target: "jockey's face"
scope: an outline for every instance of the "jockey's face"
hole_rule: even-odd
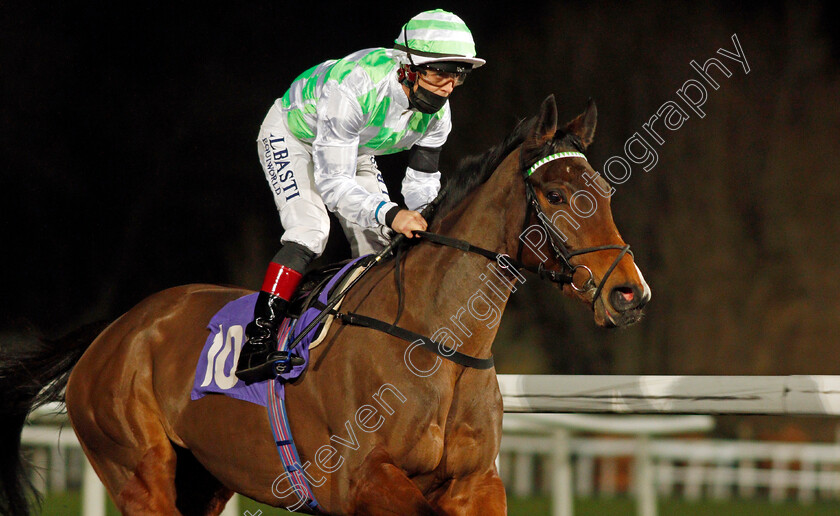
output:
[[[415,85],[415,89],[419,83],[423,82],[423,87],[431,92],[441,96],[448,97],[452,92],[456,86],[463,84],[467,73],[461,73],[447,72],[429,68],[425,68],[418,71],[418,79]]]
[[[455,86],[454,82],[450,82],[440,85],[436,85],[430,82],[425,81],[422,75],[414,85],[415,92],[422,82],[423,88],[433,93],[444,97],[448,97],[453,91]]]

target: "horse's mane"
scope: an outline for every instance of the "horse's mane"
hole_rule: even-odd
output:
[[[508,155],[524,142],[536,123],[537,117],[521,120],[503,142],[490,148],[483,154],[470,156],[463,158],[455,170],[444,177],[445,181],[442,190],[442,197],[434,219],[439,220],[457,206],[477,187],[488,179]],[[534,151],[523,157],[522,164],[527,167],[544,157],[556,152],[563,147],[570,147],[583,153],[580,139],[574,134],[564,132],[558,128],[554,138],[541,148]]]
[[[478,155],[468,156],[462,159],[454,172],[444,175],[443,196],[435,217],[439,219],[447,214],[474,190],[479,185],[484,183],[498,167],[507,156],[523,143],[536,121],[536,118],[521,120],[503,142],[492,147],[482,154]]]

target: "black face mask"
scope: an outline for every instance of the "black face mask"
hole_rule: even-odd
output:
[[[447,97],[438,95],[424,88],[418,84],[416,88],[409,88],[409,102],[410,106],[425,114],[432,114],[436,113],[443,107],[447,100]]]

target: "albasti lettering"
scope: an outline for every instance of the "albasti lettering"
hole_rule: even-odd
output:
[[[263,138],[262,142],[265,148],[265,152],[264,157],[266,166],[270,179],[270,183],[271,187],[276,194],[283,192],[286,200],[289,201],[300,195],[299,189],[292,169],[283,171],[291,162],[287,160],[289,153],[285,141],[285,137],[277,137],[272,134],[267,138]]]

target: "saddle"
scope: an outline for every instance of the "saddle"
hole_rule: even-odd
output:
[[[333,263],[306,273],[302,280],[298,292],[291,302],[287,316],[288,318],[300,320],[305,314],[311,315],[314,310],[316,316],[322,309],[328,299],[335,293],[340,292],[361,273],[371,256],[367,256],[359,259],[349,259],[339,262]],[[325,338],[334,318],[328,316],[315,329],[309,345],[310,349],[314,348]],[[334,309],[340,308],[341,302],[340,300]],[[346,269],[341,275],[336,277],[345,267]],[[353,263],[351,267],[347,266]]]
[[[292,300],[288,312],[288,316],[295,318],[299,317],[325,287],[329,280],[346,265],[352,261],[352,258],[338,262],[329,264],[314,270],[306,272],[303,278],[295,296]]]
[[[257,294],[253,293],[229,302],[208,321],[209,334],[199,357],[191,399],[195,400],[207,394],[220,394],[266,406],[268,402],[266,382],[246,384],[235,376],[235,359],[244,339],[244,329],[253,316]],[[360,273],[369,258],[364,257],[353,261],[346,261],[318,269],[306,275],[298,294],[293,301],[294,310],[283,322],[279,331],[284,350],[290,341],[319,315],[333,293],[342,291],[346,282],[352,281],[353,275]],[[293,381],[305,371],[310,349],[324,339],[334,317],[326,317],[298,343],[294,350],[285,350],[304,359],[279,377],[275,385],[279,396],[283,396],[283,383]]]

